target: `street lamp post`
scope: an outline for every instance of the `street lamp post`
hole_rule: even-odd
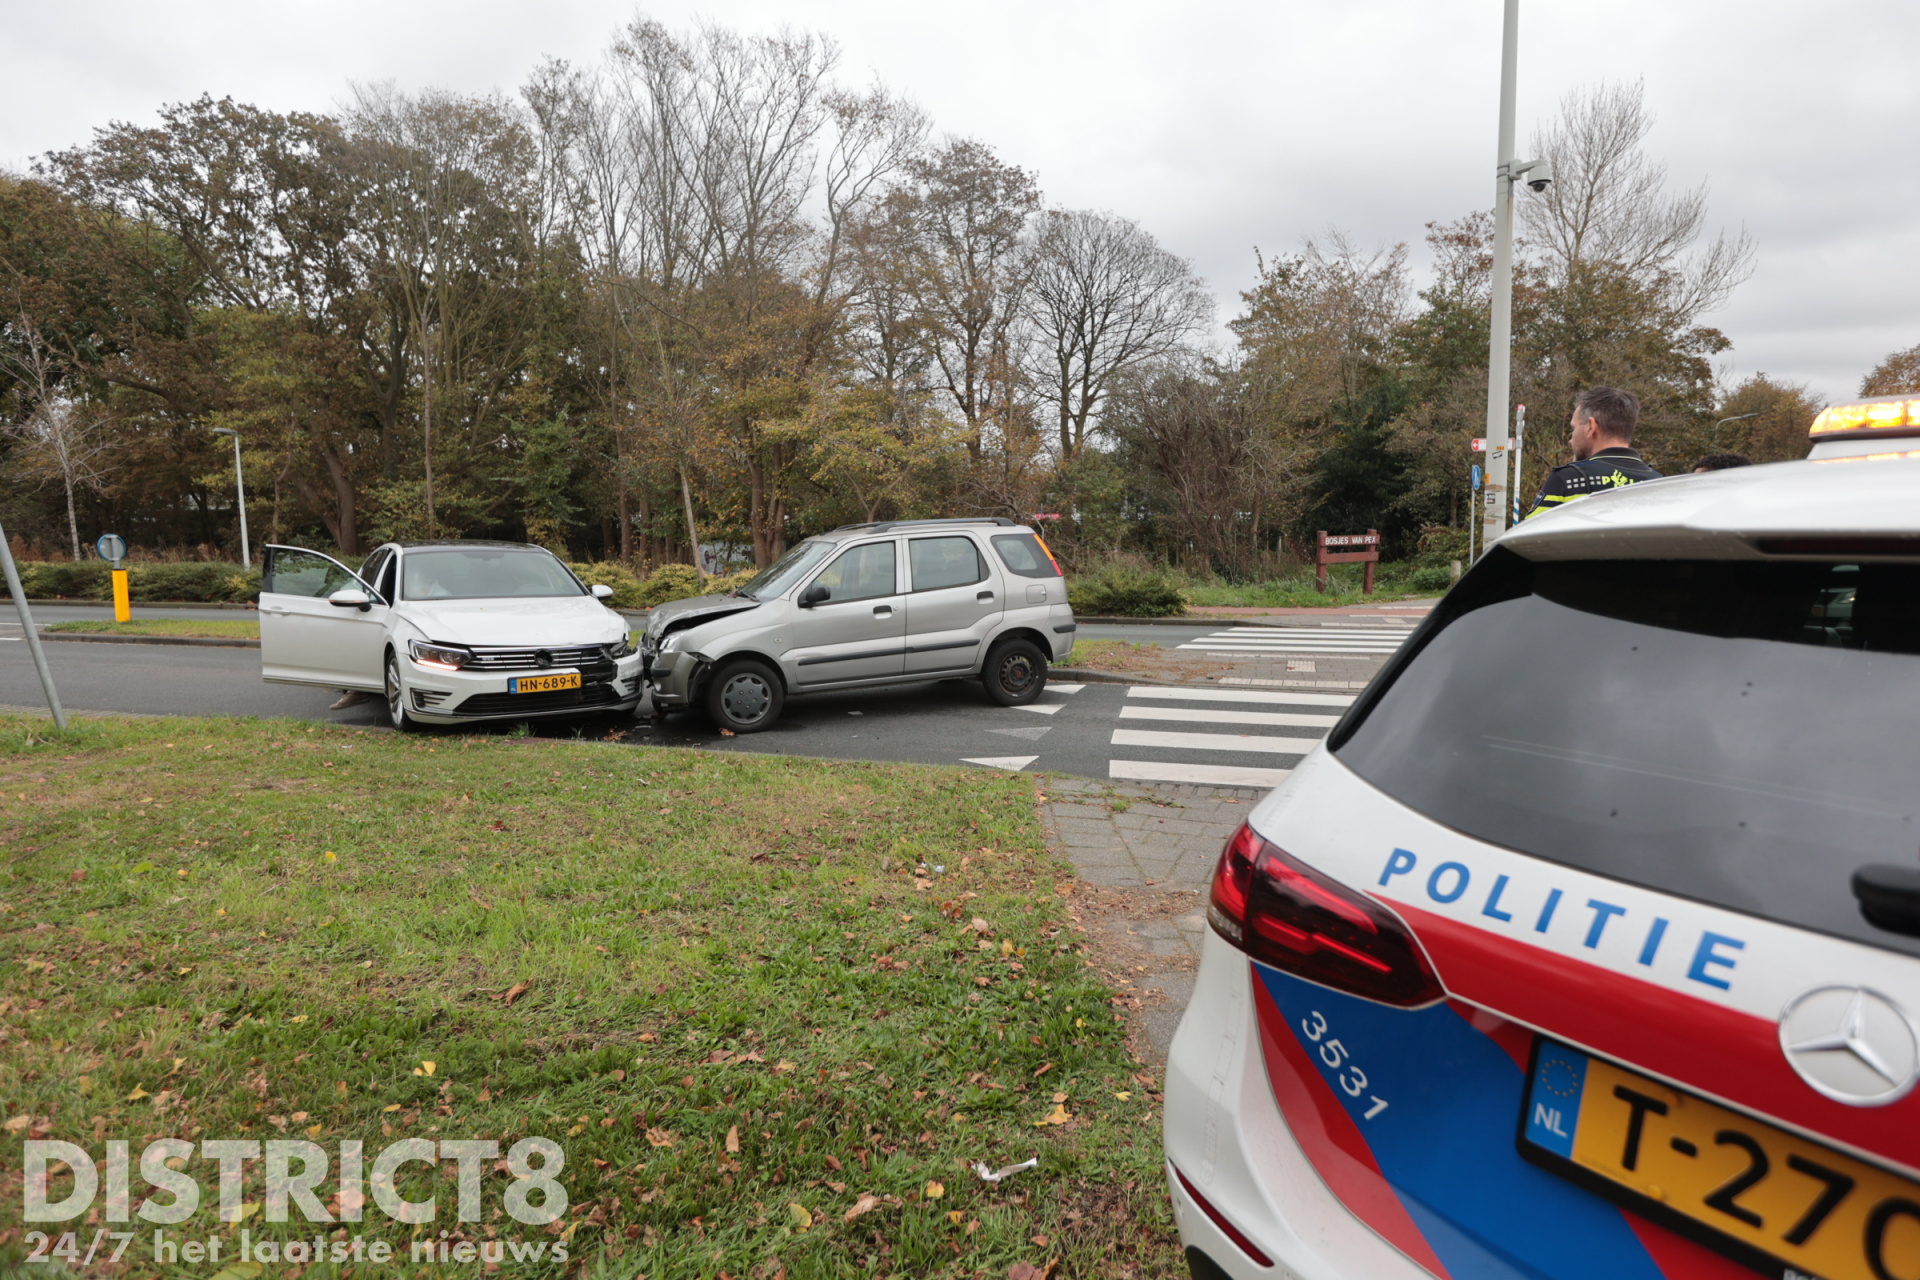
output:
[[[245,501],[244,482],[242,473],[240,436],[236,430],[222,428],[213,428],[213,434],[233,437],[234,456],[239,514],[240,537],[243,565],[243,569],[250,569],[250,556]]]
[[[1509,458],[1508,404],[1510,388],[1514,184],[1523,180],[1535,192],[1543,191],[1553,179],[1551,165],[1544,160],[1518,161],[1515,154],[1518,0],[1505,0],[1504,6],[1492,286],[1490,325],[1489,378],[1486,417],[1486,480],[1482,498],[1482,549],[1505,531],[1512,514],[1508,496]]]
[[[1761,416],[1761,412],[1755,412],[1722,419],[1715,424],[1712,434],[1712,438],[1717,445],[1719,428],[1729,422],[1751,419]]]

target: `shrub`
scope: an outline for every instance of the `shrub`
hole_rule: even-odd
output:
[[[1175,578],[1164,571],[1140,568],[1115,562],[1091,574],[1077,577],[1068,584],[1069,601],[1076,612],[1094,616],[1164,617],[1180,616],[1186,612],[1187,600]]]
[[[165,563],[145,562],[128,566],[129,599],[140,602],[241,603],[257,598],[260,584],[259,570],[243,570],[239,564],[208,562]],[[102,600],[111,598],[111,565],[101,561],[23,563],[18,565],[23,588],[30,599]]]
[[[1453,583],[1451,567],[1427,566],[1418,568],[1409,576],[1408,581],[1411,589],[1421,591],[1445,592]]]
[[[614,593],[607,603],[619,609],[637,609],[643,607],[643,590],[641,581],[629,568],[617,562],[598,562],[585,564],[571,564],[572,571],[588,586],[605,585],[611,587]]]
[[[692,565],[674,563],[659,566],[640,585],[639,606],[649,608],[669,601],[701,595],[706,593],[699,575]]]

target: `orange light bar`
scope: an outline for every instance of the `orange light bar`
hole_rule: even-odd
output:
[[[1870,434],[1887,431],[1920,431],[1920,399],[1898,398],[1883,398],[1854,404],[1832,406],[1822,411],[1815,419],[1809,433],[1812,438]]]

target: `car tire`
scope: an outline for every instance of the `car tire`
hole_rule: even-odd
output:
[[[709,714],[716,724],[737,734],[759,732],[772,726],[778,720],[784,706],[784,691],[778,675],[764,663],[743,659],[725,665],[711,678],[707,691],[706,701]]]
[[[417,730],[421,725],[408,714],[405,704],[405,688],[402,682],[396,653],[389,649],[386,658],[384,677],[385,697],[391,725],[395,730],[403,733]]]
[[[1017,706],[1034,702],[1045,687],[1047,672],[1047,660],[1041,649],[1030,641],[1016,638],[1002,642],[990,651],[982,670],[983,683],[990,697],[1002,706]]]

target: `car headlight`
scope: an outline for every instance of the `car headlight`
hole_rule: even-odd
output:
[[[660,653],[676,651],[680,643],[685,637],[687,632],[683,630],[674,632],[664,637],[659,644]]]
[[[629,637],[624,637],[612,644],[605,647],[606,656],[611,659],[618,659],[632,655],[635,651]]]
[[[408,641],[409,652],[414,662],[421,665],[458,670],[472,659],[472,653],[467,649],[415,641]]]

